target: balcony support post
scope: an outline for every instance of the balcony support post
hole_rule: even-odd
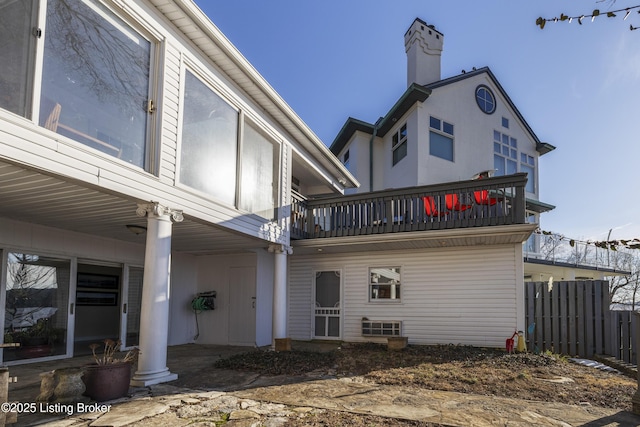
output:
[[[177,379],[177,375],[170,372],[167,366],[167,350],[169,319],[170,276],[171,254],[172,220],[179,223],[184,219],[181,211],[171,209],[154,202],[143,204],[139,204],[136,212],[138,216],[147,217],[147,229],[143,286],[140,322],[140,353],[137,370],[131,381],[131,385],[144,387]]]
[[[515,215],[514,222],[522,225],[526,221],[525,208],[526,203],[525,198],[525,190],[524,185],[515,186],[514,215]]]
[[[288,329],[287,324],[287,255],[292,254],[292,249],[287,246],[279,244],[271,244],[268,250],[274,254],[274,278],[272,323],[273,345],[278,349],[279,343],[287,340]]]

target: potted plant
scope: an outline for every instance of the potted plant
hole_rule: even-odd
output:
[[[89,345],[93,353],[94,363],[85,366],[84,373],[82,379],[86,388],[85,395],[98,402],[116,399],[125,396],[129,389],[132,368],[133,364],[137,359],[139,352],[139,348],[134,348],[125,354],[122,358],[116,357],[116,352],[119,348],[121,344],[120,340],[116,341],[109,339],[105,339],[102,354],[95,352],[101,346],[98,344]]]

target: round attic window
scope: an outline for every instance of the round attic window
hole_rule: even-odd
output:
[[[493,94],[487,86],[481,85],[476,88],[475,96],[476,94],[476,101],[478,106],[483,112],[487,114],[491,114],[495,111],[496,105],[495,98]]]

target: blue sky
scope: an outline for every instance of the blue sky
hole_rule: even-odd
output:
[[[552,0],[520,1],[498,0],[394,0],[243,0],[225,1],[195,0],[198,5],[320,138],[329,146],[349,115],[373,123],[379,116],[384,115],[406,89],[406,59],[402,37],[416,16],[433,25],[444,35],[442,78],[456,75],[466,68],[489,66],[522,114],[541,140],[555,145],[558,149],[540,158],[541,200],[557,206],[555,210],[542,216],[542,228],[580,239],[604,240],[612,228],[611,239],[640,238],[640,185],[636,174],[640,166],[639,122],[640,84],[640,30],[630,32],[629,25],[640,26],[640,15],[634,10],[625,22],[621,13],[615,18],[598,17],[595,21],[548,23],[543,31],[534,24],[537,17],[589,14],[595,8],[605,11],[637,5],[640,1],[586,1],[576,2]]]

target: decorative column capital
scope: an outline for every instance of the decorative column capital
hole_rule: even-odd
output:
[[[289,255],[293,254],[293,249],[289,246],[281,244],[270,244],[268,248],[268,252],[277,254],[282,253]]]
[[[149,203],[139,203],[136,212],[137,215],[141,217],[150,217],[152,216],[159,217],[167,215],[170,216],[173,222],[182,222],[184,218],[181,210],[176,210],[162,205],[157,202],[151,202]]]

